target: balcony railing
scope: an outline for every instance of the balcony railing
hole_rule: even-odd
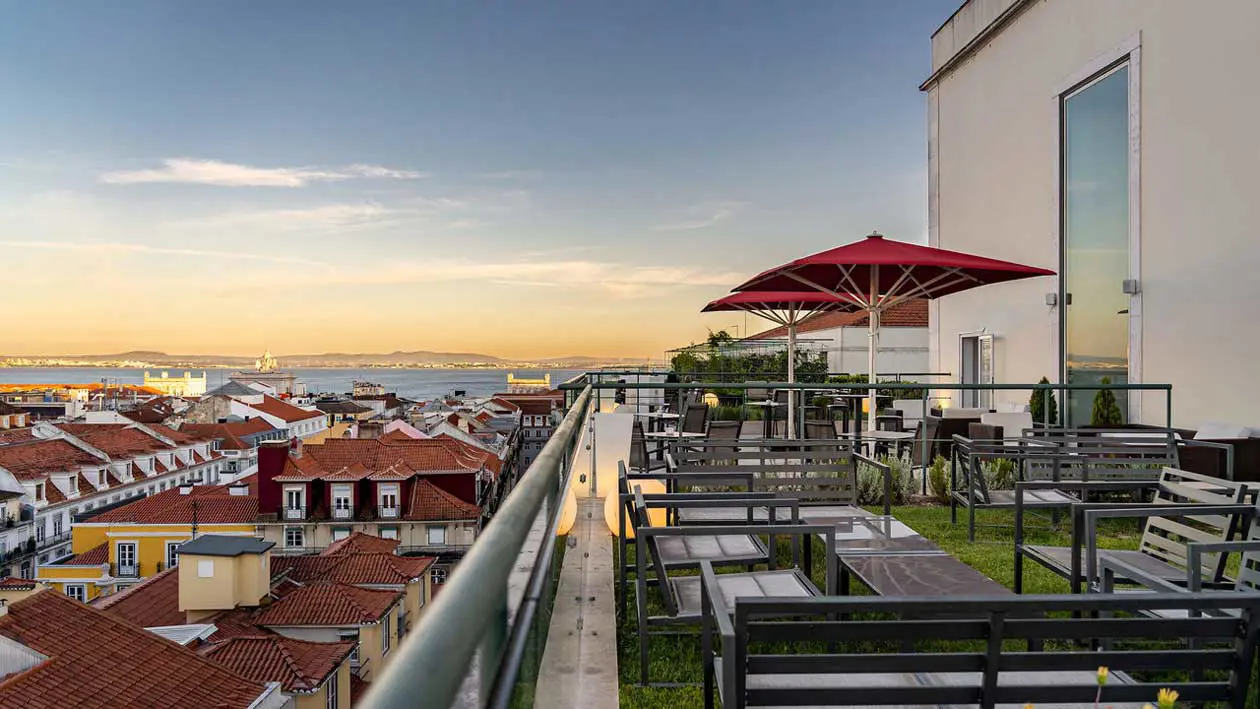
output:
[[[333,519],[350,519],[352,516],[352,510],[348,508],[334,508],[333,513]]]
[[[578,396],[568,414],[459,565],[417,623],[408,640],[400,645],[390,666],[374,679],[364,705],[373,709],[416,708],[448,709],[474,666],[474,654],[480,657],[480,706],[502,709],[511,705],[528,644],[538,641],[537,630],[545,634],[545,620],[557,571],[553,563],[562,495],[569,483],[570,465],[592,401],[589,387]],[[508,581],[516,567],[530,530],[543,513],[546,526],[526,588],[510,624]]]
[[[67,530],[58,534],[50,535],[46,535],[41,541],[37,542],[37,547],[41,550],[61,544],[70,541],[72,537],[71,531]]]
[[[283,512],[283,518],[286,520],[304,520],[306,517],[306,507],[286,507]]]
[[[120,564],[115,564],[112,570],[115,577],[126,578],[133,578],[138,576],[138,568],[135,563],[127,564]]]
[[[378,516],[383,519],[396,519],[399,515],[399,508],[396,506],[378,506]]]

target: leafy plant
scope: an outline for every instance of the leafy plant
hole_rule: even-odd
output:
[[[1004,458],[981,461],[981,470],[986,484],[990,490],[1013,490],[1016,479],[1017,466],[1013,460]]]
[[[888,467],[891,480],[891,505],[903,505],[910,501],[915,489],[911,458],[907,455],[902,457],[888,456],[881,456],[877,459],[880,464]],[[863,505],[882,505],[884,493],[884,475],[881,469],[865,463],[858,463],[858,504]]]
[[[1105,426],[1118,426],[1123,425],[1123,415],[1120,409],[1113,391],[1109,387],[1111,381],[1109,377],[1103,377],[1101,381],[1102,388],[1095,394],[1091,416],[1091,425],[1100,427]]]
[[[1054,392],[1049,389],[1035,389],[1030,396],[1029,409],[1033,423],[1046,423],[1052,426],[1058,424],[1058,405]],[[1038,384],[1051,384],[1046,377],[1042,377]]]
[[[950,481],[946,458],[938,454],[928,468],[928,478],[933,499],[940,504],[949,504],[950,491]]]

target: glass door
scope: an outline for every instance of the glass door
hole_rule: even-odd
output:
[[[1128,381],[1130,331],[1129,314],[1130,298],[1124,286],[1129,276],[1130,252],[1130,124],[1129,67],[1125,60],[1063,96],[1061,100],[1061,130],[1062,142],[1061,227],[1062,349],[1065,383],[1090,385],[1123,384]],[[1064,422],[1069,426],[1090,425],[1096,390],[1067,391]],[[1122,393],[1115,396],[1122,421],[1128,422],[1127,397]]]

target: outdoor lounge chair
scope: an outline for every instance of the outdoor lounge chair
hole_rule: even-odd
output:
[[[711,566],[701,564],[701,644],[706,709],[746,709],[776,707],[894,707],[922,709],[1013,709],[1027,705],[1045,709],[1137,709],[1154,701],[1161,688],[1176,689],[1184,702],[1245,709],[1260,627],[1260,595],[1208,593],[1007,596],[837,597],[807,599],[787,597],[729,597]],[[1171,627],[1166,619],[1143,613],[1150,610],[1196,613]],[[1108,681],[1100,687],[1097,667],[1109,667]],[[1205,666],[1218,671],[1204,676]]]
[[[1216,554],[1225,555],[1235,553],[1240,554],[1239,569],[1232,588],[1220,592],[1260,592],[1260,525],[1253,520],[1245,539],[1235,541],[1213,542],[1192,542],[1187,544],[1186,577],[1183,583],[1174,583],[1152,574],[1116,555],[1104,551],[1098,554],[1098,566],[1101,577],[1097,589],[1103,593],[1116,592],[1118,577],[1126,579],[1130,584],[1136,584],[1140,589],[1124,589],[1125,593],[1137,591],[1156,593],[1197,592],[1202,590],[1204,583],[1203,568],[1213,568],[1214,564],[1206,557]],[[1161,617],[1187,617],[1187,612],[1181,609],[1163,609],[1150,612]],[[1086,512],[1086,526],[1092,525],[1095,521],[1091,512]]]
[[[1097,582],[1096,557],[1087,538],[1085,512],[1093,510],[1092,518],[1147,518],[1138,550],[1109,550],[1105,553],[1143,570],[1145,574],[1173,582],[1186,578],[1187,542],[1226,542],[1247,531],[1246,525],[1254,514],[1254,506],[1244,503],[1250,492],[1246,484],[1215,479],[1171,468],[1165,468],[1156,486],[1154,502],[1149,504],[1076,503],[1071,506],[1072,540],[1070,547],[1025,544],[1023,523],[1026,494],[1049,489],[1073,490],[1082,495],[1088,492],[1113,492],[1148,487],[1144,482],[1112,481],[1088,482],[1077,481],[1023,482],[1016,484],[1015,542],[1015,592],[1022,592],[1024,559],[1032,560],[1069,581],[1073,593],[1080,592],[1082,581]],[[1223,585],[1225,576],[1225,558],[1214,554],[1211,569],[1204,568],[1212,585]]]
[[[669,501],[658,499],[650,504],[641,493],[635,492],[636,608],[640,657],[640,684],[649,685],[649,636],[652,630],[670,626],[699,624],[701,615],[701,578],[697,575],[669,576],[670,569],[698,568],[702,562],[713,566],[739,564],[725,559],[714,560],[707,557],[718,550],[708,540],[766,534],[770,543],[760,548],[774,550],[776,537],[791,536],[794,567],[787,569],[776,568],[775,554],[765,554],[766,569],[717,575],[718,587],[727,598],[746,597],[807,598],[822,595],[809,576],[809,569],[801,570],[801,548],[812,542],[812,535],[826,536],[825,575],[828,596],[833,592],[832,583],[836,576],[836,559],[830,525],[784,524],[762,524],[731,527],[654,527],[647,512],[649,504],[669,506]],[[649,610],[648,587],[652,581],[659,590],[664,615],[650,615]],[[649,578],[648,566],[654,575]]]

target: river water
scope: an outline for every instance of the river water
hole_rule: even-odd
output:
[[[427,400],[443,396],[454,390],[464,390],[469,397],[484,396],[506,390],[508,372],[514,373],[519,378],[541,378],[543,374],[550,374],[553,387],[580,373],[574,370],[549,370],[467,369],[320,368],[290,370],[306,385],[309,392],[346,393],[351,391],[353,381],[369,381],[383,385],[385,390],[410,399]],[[86,368],[61,367],[55,368],[15,368],[0,368],[0,384],[21,383],[98,383],[105,379],[111,384],[143,384],[144,369]],[[208,387],[212,389],[227,381],[234,369],[210,369],[205,371],[208,378]],[[167,370],[173,377],[183,370]],[[150,369],[150,373],[157,375],[161,370]],[[193,370],[195,376],[204,370]]]

